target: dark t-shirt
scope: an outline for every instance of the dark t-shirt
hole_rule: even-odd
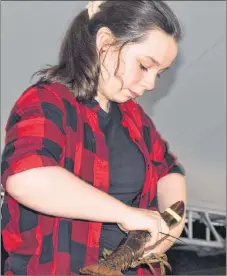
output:
[[[106,143],[108,147],[109,151],[110,181],[109,194],[121,201],[130,206],[135,206],[134,200],[142,190],[145,178],[145,161],[143,156],[139,149],[129,137],[126,128],[123,127],[121,123],[121,113],[116,103],[112,103],[109,114],[100,109],[99,116],[99,126],[104,133],[106,138]],[[126,234],[120,230],[117,224],[103,223],[100,241],[100,255],[102,252],[103,248],[111,249],[115,249]]]

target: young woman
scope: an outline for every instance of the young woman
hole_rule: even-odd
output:
[[[12,109],[6,127],[6,144],[2,157],[2,183],[6,192],[5,201],[2,208],[2,233],[4,246],[9,255],[5,265],[5,275],[77,275],[81,267],[97,262],[102,255],[103,249],[115,249],[126,234],[120,229],[131,230],[147,230],[153,235],[147,246],[162,238],[160,232],[179,237],[183,229],[184,221],[170,231],[157,210],[162,211],[178,200],[186,202],[185,181],[184,175],[174,156],[150,119],[134,100],[154,88],[157,77],[172,64],[177,55],[181,32],[178,20],[168,6],[163,1],[93,1],[74,19],[67,32],[61,48],[58,64],[39,71],[40,80],[21,95]],[[156,254],[165,252],[172,246],[174,239],[163,242],[153,250]],[[125,274],[144,274],[149,272],[139,267],[136,271],[130,270]]]

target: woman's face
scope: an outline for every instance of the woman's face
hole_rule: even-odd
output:
[[[160,73],[161,73],[169,67],[177,56],[178,46],[174,38],[159,30],[153,30],[148,32],[148,34],[144,41],[137,43],[125,45],[121,51],[120,58],[119,69],[115,75],[115,71],[118,63],[118,54],[119,52],[112,48],[102,54],[101,59],[102,63],[99,84],[97,100],[101,102],[104,101],[109,100],[121,103],[125,102],[143,95],[146,90],[152,90],[155,86],[156,80]],[[98,34],[97,38],[99,49],[103,48],[105,51],[105,47],[101,47],[104,44],[106,32],[101,30]]]

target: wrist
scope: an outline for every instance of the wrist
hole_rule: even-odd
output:
[[[129,205],[125,205],[124,204],[123,209],[119,217],[119,218],[118,224],[125,225],[123,224],[127,224],[128,220],[129,221],[132,214],[132,207],[128,206]]]

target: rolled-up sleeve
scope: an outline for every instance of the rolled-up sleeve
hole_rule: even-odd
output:
[[[156,163],[154,164],[157,166],[159,174],[159,178],[161,178],[168,174],[173,173],[178,173],[182,175],[185,175],[185,172],[183,167],[178,161],[178,160],[176,156],[173,152],[171,152],[168,144],[164,139],[160,137],[158,142],[161,149],[157,149],[158,154],[156,155],[155,156],[155,160],[151,160]]]
[[[17,101],[11,111],[6,126],[5,146],[2,154],[1,169],[1,182],[4,188],[8,177],[12,175],[32,168],[50,166],[57,166],[60,164],[65,144],[64,116],[64,109],[60,98],[55,94],[45,89],[45,86],[41,87],[32,87],[25,91]]]
[[[151,156],[153,165],[157,168],[158,174],[159,179],[171,173],[178,173],[182,175],[185,175],[185,171],[183,166],[178,162],[178,159],[175,154],[171,151],[168,143],[161,135],[150,118],[149,119],[150,130],[151,136],[150,134],[151,140],[152,149]]]

